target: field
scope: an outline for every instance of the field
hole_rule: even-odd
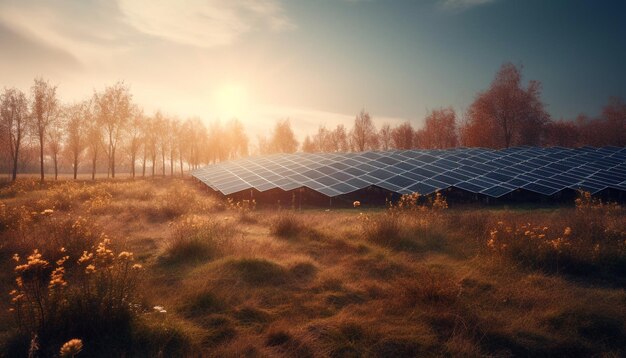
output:
[[[41,185],[27,178],[0,188],[0,293],[0,351],[5,356],[55,356],[70,339],[81,339],[82,350],[77,356],[352,357],[480,356],[592,356],[617,357],[626,355],[626,209],[583,195],[572,206],[513,210],[502,208],[456,208],[441,196],[422,201],[410,196],[392,208],[316,209],[297,211],[255,207],[255,202],[228,202],[212,195],[191,179],[167,179],[82,182],[63,181]],[[69,357],[81,348],[67,343],[62,353]]]

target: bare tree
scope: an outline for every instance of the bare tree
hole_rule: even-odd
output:
[[[144,144],[142,140],[143,135],[145,118],[142,110],[136,108],[134,111],[127,130],[128,147],[128,151],[130,158],[130,166],[132,178],[134,179],[136,175],[136,166],[137,156],[140,149],[143,144]],[[144,157],[144,164],[145,162],[145,155]]]
[[[100,148],[104,146],[103,134],[101,129],[96,122],[92,119],[87,126],[87,140],[90,158],[91,160],[91,168],[92,180],[94,180],[96,175],[97,163],[100,151]]]
[[[107,143],[107,152],[110,174],[115,179],[115,160],[116,150],[125,130],[129,120],[132,116],[132,96],[127,86],[123,82],[119,82],[114,85],[106,88],[102,93],[94,93],[94,99],[96,114],[96,119],[98,123],[104,130]]]
[[[91,102],[89,101],[85,101],[80,103],[74,104],[65,108],[64,113],[66,120],[65,130],[67,134],[66,151],[69,154],[73,169],[73,178],[77,180],[78,169],[81,155],[86,149],[88,140],[87,136],[90,123],[93,119],[90,112]]]
[[[54,120],[50,122],[48,130],[46,134],[47,136],[47,144],[50,155],[52,158],[54,169],[54,176],[55,180],[58,180],[58,176],[59,156],[63,148],[63,144],[65,137],[65,124],[63,118],[60,116],[55,116]]]
[[[11,180],[15,181],[16,179],[22,143],[26,135],[28,115],[28,107],[26,95],[18,89],[13,88],[5,89],[0,98],[0,124],[1,136],[6,140],[9,151],[12,166],[11,173]]]
[[[354,151],[361,152],[367,150],[373,150],[378,148],[378,143],[377,132],[370,115],[362,109],[361,112],[356,116],[353,127],[350,134]]]
[[[334,152],[349,152],[348,136],[346,128],[343,124],[339,124],[332,132],[331,135],[332,147]]]
[[[50,124],[58,115],[58,103],[56,91],[57,87],[51,85],[46,81],[41,78],[36,78],[34,84],[31,88],[32,102],[32,124],[36,135],[39,141],[40,155],[40,169],[41,181],[44,182],[44,154],[46,134]]]

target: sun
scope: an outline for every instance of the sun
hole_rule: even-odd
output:
[[[219,87],[215,94],[214,103],[218,114],[220,118],[226,120],[235,117],[240,119],[248,113],[250,102],[249,94],[245,86],[238,84],[230,84]]]

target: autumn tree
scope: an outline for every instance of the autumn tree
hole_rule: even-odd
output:
[[[403,150],[412,149],[414,144],[413,143],[415,132],[411,124],[407,121],[399,125],[392,129],[391,133],[391,137],[393,144],[394,148]]]
[[[313,153],[317,151],[316,148],[316,146],[314,142],[309,135],[306,135],[305,139],[303,141],[301,151],[307,153]]]
[[[275,153],[293,153],[297,150],[298,146],[298,142],[295,137],[294,133],[291,127],[290,119],[285,119],[277,121],[271,136],[270,143],[271,151]]]
[[[96,175],[97,167],[97,162],[101,151],[100,149],[104,146],[103,135],[102,129],[99,126],[93,119],[86,127],[86,131],[87,145],[89,153],[91,164],[91,176],[93,181]]]
[[[349,152],[348,135],[347,130],[343,124],[339,124],[331,133],[330,139],[332,143],[332,148],[334,152]]]
[[[384,123],[381,127],[378,134],[379,139],[380,149],[386,151],[392,148],[393,145],[391,133],[392,131],[391,127],[388,123]]]
[[[16,179],[20,155],[20,150],[27,132],[28,115],[28,105],[26,95],[20,90],[13,88],[5,88],[3,93],[0,96],[0,135],[6,144],[10,156],[11,166],[11,180],[15,181]]]
[[[135,178],[136,174],[136,165],[137,157],[142,146],[144,144],[143,139],[146,120],[142,110],[136,109],[131,113],[133,113],[127,129],[128,152],[130,159],[130,166],[132,178]],[[145,173],[145,155],[144,157],[144,175]]]
[[[119,82],[112,86],[106,87],[103,92],[94,94],[94,99],[96,118],[97,123],[102,127],[105,135],[107,148],[108,164],[111,175],[115,179],[115,161],[116,151],[119,143],[122,138],[127,125],[132,115],[132,96],[128,87],[123,82]]]
[[[50,123],[46,134],[47,138],[47,145],[50,156],[51,156],[54,169],[54,176],[55,180],[58,180],[59,156],[63,148],[63,144],[65,139],[65,124],[62,116],[58,115]]]
[[[376,129],[370,115],[364,110],[362,110],[355,118],[354,125],[350,133],[351,141],[354,151],[361,152],[367,150],[374,150],[378,148],[378,138]]]
[[[443,108],[441,109],[433,110],[426,118],[424,128],[419,131],[418,138],[420,148],[436,149],[440,149],[456,147],[458,143],[456,125],[456,114],[452,108]]]
[[[73,178],[77,180],[77,174],[81,156],[87,147],[88,140],[87,136],[90,123],[92,120],[90,108],[92,102],[88,101],[81,102],[71,105],[65,107],[63,111],[65,119],[66,145],[65,151],[69,156],[73,171]]]
[[[579,142],[579,129],[574,121],[558,120],[560,121],[551,121],[545,125],[544,132],[544,145],[551,146],[576,147]]]
[[[233,159],[246,156],[248,155],[248,149],[249,141],[248,137],[245,132],[245,128],[239,119],[233,118],[227,123],[226,128],[227,137],[228,141],[228,145],[229,159]]]
[[[604,123],[606,139],[606,144],[609,145],[622,147],[626,145],[626,103],[621,98],[615,97],[611,97],[608,104],[603,108],[602,119],[605,123]]]
[[[31,103],[31,115],[33,131],[38,139],[40,156],[40,171],[41,181],[44,181],[44,157],[45,143],[47,131],[50,125],[58,117],[58,101],[56,91],[57,87],[50,84],[41,78],[36,78],[31,89],[32,100]]]
[[[539,145],[541,132],[549,117],[540,98],[541,92],[541,83],[537,81],[529,81],[527,88],[523,87],[521,69],[510,63],[504,63],[487,91],[479,93],[467,112],[467,122],[462,130],[464,136],[463,141],[466,145],[496,148],[506,148],[518,145]]]

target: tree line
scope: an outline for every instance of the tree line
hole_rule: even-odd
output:
[[[541,98],[542,85],[539,81],[530,81],[525,87],[522,80],[522,68],[506,62],[499,70],[488,89],[478,93],[461,120],[451,107],[432,110],[427,115],[422,128],[417,129],[408,121],[393,127],[384,123],[378,130],[368,112],[362,111],[356,116],[352,129],[348,131],[342,124],[331,130],[321,125],[316,133],[305,136],[301,149],[306,152],[331,152],[398,149],[441,149],[461,146],[500,149],[515,146],[561,146],[565,147],[594,146],[626,146],[626,104],[620,98],[610,98],[599,117],[591,118],[585,115],[580,115],[574,120],[552,120]]]
[[[88,170],[93,180],[97,172],[106,170],[108,176],[115,178],[120,163],[133,178],[138,175],[177,175],[204,164],[248,155],[248,139],[242,123],[237,119],[230,120],[224,125],[216,121],[208,127],[198,117],[181,120],[158,111],[152,115],[148,115],[134,102],[129,87],[122,82],[107,87],[82,101],[66,104],[59,102],[56,86],[41,78],[36,78],[28,94],[16,88],[5,88],[0,95],[0,158],[5,170],[10,172],[11,179],[15,180],[19,169],[32,169],[32,162],[36,156],[41,181],[45,179],[45,162],[52,166],[54,178],[58,178],[59,168],[62,162],[71,167],[74,179],[78,176],[79,169]]]
[[[68,104],[60,103],[56,86],[38,77],[27,94],[16,88],[5,88],[0,97],[0,166],[15,179],[19,170],[31,170],[36,157],[41,180],[45,178],[45,163],[52,167],[56,180],[62,162],[71,168],[75,179],[80,170],[91,173],[92,180],[99,170],[114,178],[120,165],[132,176],[178,175],[202,165],[250,155],[250,142],[241,121],[235,118],[224,124],[217,121],[207,126],[200,118],[179,119],[159,112],[148,115],[134,102],[128,86],[120,82],[96,92],[82,101]],[[541,98],[542,83],[533,80],[524,85],[521,67],[504,63],[487,90],[479,92],[461,120],[451,107],[432,110],[427,115],[422,128],[416,128],[408,121],[395,126],[384,124],[377,128],[370,114],[363,110],[357,115],[350,129],[341,124],[333,128],[319,127],[316,133],[307,135],[301,144],[297,141],[289,119],[277,120],[269,137],[258,136],[258,154],[305,152],[336,152],[402,149],[442,149],[460,146],[468,147],[505,148],[522,145],[575,147],[587,145],[596,146],[626,146],[626,105],[622,99],[612,97],[596,119],[581,115],[572,120],[552,120]]]

